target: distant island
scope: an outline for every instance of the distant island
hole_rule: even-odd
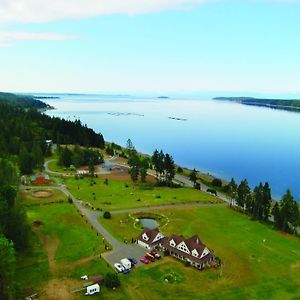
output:
[[[266,107],[274,109],[293,111],[300,112],[300,99],[267,99],[263,98],[245,97],[216,97],[212,99],[214,100],[231,101],[239,103],[246,105],[259,106]]]
[[[187,119],[183,118],[171,117],[167,117],[170,119],[180,121],[187,121]]]
[[[167,96],[160,96],[156,98],[160,99],[169,99],[169,97]]]
[[[60,97],[56,96],[33,96],[34,99],[60,99]]]

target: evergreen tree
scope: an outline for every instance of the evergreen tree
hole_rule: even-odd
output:
[[[32,150],[33,166],[41,169],[44,163],[44,156],[40,145],[38,144],[40,143],[34,142]]]
[[[237,203],[240,207],[244,208],[246,204],[246,200],[248,196],[251,192],[250,188],[246,179],[243,179],[237,189]]]
[[[235,203],[237,196],[237,189],[238,187],[233,177],[228,185],[228,191],[231,201],[230,199],[230,204],[232,207]]]
[[[280,207],[278,202],[276,202],[272,210],[272,214],[274,218],[274,224],[277,229],[281,229],[282,227],[282,221],[281,216]]]
[[[135,182],[139,179],[138,178],[140,171],[140,159],[136,151],[137,150],[131,150],[129,156],[128,160],[128,164],[130,168],[129,169],[129,173],[132,181]]]
[[[254,190],[253,204],[251,208],[250,208],[248,212],[252,214],[255,219],[262,220],[263,212],[263,196],[264,198],[263,190],[263,186],[261,182],[260,183]]]
[[[173,158],[168,153],[165,155],[164,162],[164,166],[166,177],[166,181],[168,185],[171,185],[175,175],[175,164]]]
[[[280,207],[281,223],[281,229],[288,232],[290,231],[294,232],[299,224],[299,208],[298,204],[294,199],[292,195],[290,190],[288,189],[286,193],[282,198]]]
[[[32,155],[28,152],[27,148],[23,145],[20,150],[19,157],[19,162],[20,172],[23,174],[31,174],[33,171],[33,162]]]
[[[146,157],[141,157],[140,160],[140,173],[141,181],[144,182],[146,181],[147,171],[149,167],[149,159]]]
[[[194,187],[196,186],[197,178],[197,172],[195,168],[190,172],[189,177],[190,181],[192,181],[194,185]]]
[[[15,280],[15,264],[16,262],[15,257],[15,253],[13,243],[7,239],[0,233],[0,299],[12,300],[16,299],[15,290],[16,283]]]
[[[271,190],[269,185],[267,181],[263,187],[263,195],[262,212],[262,219],[263,221],[267,221],[269,220],[271,205],[272,201]]]

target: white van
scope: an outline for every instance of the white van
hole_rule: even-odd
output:
[[[130,261],[126,258],[125,258],[120,261],[121,263],[124,267],[124,268],[128,270],[131,269],[132,266]]]
[[[86,291],[85,295],[92,295],[96,293],[99,293],[100,292],[100,288],[99,284],[95,284],[87,287],[87,291]]]

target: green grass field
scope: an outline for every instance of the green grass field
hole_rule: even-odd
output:
[[[104,276],[106,272],[111,270],[103,260],[99,258],[99,254],[104,252],[104,243],[101,236],[96,233],[77,212],[75,207],[67,202],[58,202],[66,198],[61,192],[53,190],[53,195],[45,199],[52,200],[52,203],[42,203],[40,206],[32,205],[33,200],[30,191],[21,191],[19,197],[25,205],[30,225],[37,220],[43,222],[40,227],[32,225],[31,244],[31,248],[26,252],[18,256],[18,279],[21,288],[30,288],[42,294],[52,290],[52,283],[55,284],[60,281],[65,283],[64,287],[70,288],[81,284],[79,273],[84,271],[91,275],[100,275]],[[90,268],[91,260],[96,261],[94,268]],[[80,298],[75,295],[75,299]]]
[[[40,220],[44,223],[39,229],[42,234],[59,240],[59,244],[56,251],[55,256],[56,259],[66,262],[77,260],[83,257],[94,255],[97,253],[103,252],[104,246],[99,235],[97,238],[96,233],[80,216],[73,205],[66,203],[57,203],[59,204],[46,205],[38,207],[32,207],[26,211],[30,221]]]
[[[170,223],[164,228],[163,232],[168,235],[175,233],[190,236],[198,233],[202,241],[220,257],[223,263],[222,269],[212,269],[201,272],[194,269],[185,267],[183,263],[177,262],[173,259],[152,264],[133,272],[128,285],[128,291],[134,299],[141,297],[141,299],[171,299],[175,295],[181,299],[292,299],[299,299],[300,291],[300,242],[298,238],[277,232],[263,224],[249,220],[247,216],[231,210],[225,207],[196,207],[189,209],[158,210],[170,219]],[[128,228],[133,224],[119,225],[119,219],[126,219],[127,215],[120,215],[101,222],[117,237],[119,237],[136,231]],[[165,274],[172,271],[181,276],[181,282],[174,284],[167,284],[161,279]]]
[[[37,206],[54,203],[61,202],[67,202],[67,198],[66,198],[65,194],[58,190],[52,189],[47,187],[43,187],[41,186],[40,188],[36,189],[29,188],[28,190],[21,190],[19,193],[19,198],[22,204],[26,206]],[[48,192],[48,190],[51,195],[48,197],[37,197],[35,196],[37,192],[42,191],[43,191]]]
[[[129,181],[123,180],[109,180],[109,184],[105,186],[103,178],[96,178],[95,180],[96,184],[90,185],[91,180],[87,178],[77,180],[73,178],[64,178],[64,182],[72,194],[78,199],[90,202],[95,208],[101,208],[104,210],[120,210],[124,209],[149,206],[171,204],[192,203],[221,203],[221,201],[217,198],[191,188],[179,188],[175,189],[164,187],[156,187],[150,183],[145,185],[141,184],[134,184]]]

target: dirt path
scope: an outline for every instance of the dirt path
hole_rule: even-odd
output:
[[[35,231],[37,234],[48,257],[49,267],[50,272],[53,274],[56,272],[57,264],[56,266],[55,255],[56,251],[60,243],[60,241],[56,238],[48,236],[42,233],[40,229],[36,229]]]

